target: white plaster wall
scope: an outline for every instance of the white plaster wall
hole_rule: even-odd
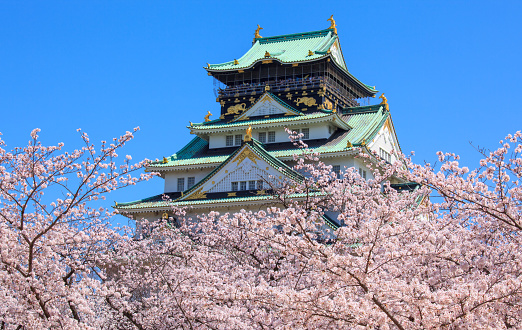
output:
[[[370,150],[375,152],[380,157],[380,148],[384,149],[387,152],[391,154],[391,159],[392,163],[396,161],[396,158],[392,151],[398,149],[395,145],[393,140],[392,135],[388,129],[384,126],[379,132],[371,143],[370,146]]]
[[[202,179],[208,175],[213,169],[211,168],[206,168],[204,169],[190,170],[167,172],[165,175],[165,180],[164,191],[165,193],[172,192],[177,192],[177,178],[185,178],[185,191],[187,188],[187,177],[195,177],[195,185]]]
[[[309,139],[325,139],[330,137],[331,135],[328,128],[330,125],[323,123],[322,124],[312,125],[293,125],[288,127],[289,129],[294,130],[304,128],[309,128]],[[244,136],[246,130],[238,130],[227,133],[214,133],[209,136],[209,148],[221,148],[226,147],[226,136],[240,134]],[[265,127],[261,128],[253,128],[252,136],[257,140],[259,132],[275,131],[275,143],[286,142],[290,142],[288,134],[283,127]]]

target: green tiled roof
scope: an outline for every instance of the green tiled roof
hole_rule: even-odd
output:
[[[262,195],[250,196],[236,197],[213,199],[209,199],[178,201],[170,201],[158,200],[161,195],[158,195],[140,200],[124,203],[119,203],[116,207],[117,209],[122,211],[129,210],[141,209],[156,208],[169,208],[175,206],[183,207],[184,206],[188,206],[209,204],[220,203],[229,203],[247,201],[267,200],[274,198],[270,195]]]
[[[314,60],[327,56],[327,51],[338,37],[330,30],[321,30],[318,31],[277,36],[256,39],[256,41],[247,53],[238,59],[238,64],[234,64],[234,60],[219,64],[211,64],[207,69],[211,71],[218,70],[235,70],[250,67],[257,61],[263,59],[276,59],[283,63],[291,63]],[[264,57],[267,50],[270,53],[271,57]],[[308,51],[314,51],[313,55],[308,55]]]
[[[196,137],[192,140],[184,147],[179,151],[170,157],[173,159],[179,159],[177,160],[185,159],[189,159],[193,157],[197,152],[204,148],[208,145],[207,141],[199,137]]]
[[[224,122],[217,123],[213,124],[206,124],[204,123],[196,124],[195,123],[191,126],[187,126],[190,128],[200,130],[205,130],[225,128],[238,127],[247,126],[250,124],[269,124],[287,122],[308,120],[320,118],[327,117],[331,115],[331,113],[321,112],[313,113],[313,114],[297,116],[288,116],[272,118],[263,118],[233,122],[228,123]]]
[[[348,70],[344,60],[339,61],[328,52],[330,48],[339,37],[330,29],[323,30],[261,38],[255,39],[255,43],[243,56],[238,59],[236,65],[234,60],[219,64],[209,64],[205,69],[209,72],[215,72],[236,70],[250,68],[259,61],[266,60],[273,60],[285,64],[314,61],[324,58],[331,57],[334,63],[351,78],[363,89],[372,94],[377,92],[373,86],[366,85],[353,76]],[[271,56],[265,57],[267,51]],[[309,55],[310,50],[313,54]]]

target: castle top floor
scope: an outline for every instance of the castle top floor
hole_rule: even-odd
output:
[[[250,98],[261,95],[266,91],[286,93],[307,90],[313,90],[327,92],[331,94],[332,101],[341,107],[354,106],[360,105],[362,99],[373,97],[377,92],[376,88],[365,84],[360,81],[348,71],[337,33],[335,22],[331,16],[331,25],[328,29],[303,33],[299,33],[269,37],[262,37],[258,26],[252,46],[244,55],[236,59],[220,64],[207,64],[206,70],[214,79],[216,101],[222,104],[222,115],[229,106],[228,102],[236,102],[237,98]]]

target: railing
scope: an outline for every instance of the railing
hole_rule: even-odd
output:
[[[274,91],[278,92],[294,89],[300,89],[304,87],[309,88],[318,88],[324,85],[324,77],[311,77],[305,79],[301,78],[281,80],[261,82],[259,83],[246,83],[241,85],[228,87],[224,89],[218,88],[216,93],[221,97],[235,97],[249,95],[253,93],[261,93],[265,90],[265,86],[270,86],[270,91]]]
[[[312,89],[324,87],[326,86],[343,100],[347,104],[354,106],[360,105],[358,102],[349,96],[349,92],[330,79],[323,77],[310,77],[308,78],[300,78],[280,80],[275,80],[257,83],[245,83],[240,85],[223,88],[216,87],[215,91],[219,98],[234,97],[238,97],[256,94],[264,92],[267,85],[270,86],[270,92],[284,92],[299,89]]]

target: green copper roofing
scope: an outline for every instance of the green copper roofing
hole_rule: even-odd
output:
[[[346,64],[342,55],[335,57],[329,51],[333,44],[338,40],[338,36],[330,29],[323,30],[261,38],[257,38],[251,48],[241,58],[218,64],[209,64],[205,69],[210,72],[231,71],[242,69],[251,68],[258,62],[266,60],[271,60],[286,64],[313,61],[324,58],[330,58],[337,64],[339,68],[362,87],[361,88],[372,94],[378,93],[375,87],[363,83],[353,76],[348,70]]]
[[[279,61],[283,63],[291,63],[314,60],[327,56],[327,51],[337,38],[330,29],[310,32],[302,33],[255,39],[257,40],[247,53],[237,60],[238,64],[234,64],[234,60],[219,64],[212,64],[206,69],[213,71],[235,70],[250,67],[259,60],[271,59]],[[312,55],[308,55],[310,50],[315,53]],[[265,57],[267,51],[271,56]]]
[[[330,141],[321,146],[315,148],[311,148],[312,151],[326,154],[350,150],[347,147],[349,141],[354,146],[358,146],[365,142],[369,144],[389,116],[389,112],[383,109],[381,105],[351,108],[344,109],[341,114],[344,120],[351,128],[351,129],[333,141]],[[176,158],[173,154],[166,163],[160,162],[151,164],[148,168],[152,170],[159,170],[163,168],[168,168],[180,166],[190,166],[206,164],[212,164],[217,165],[225,161],[231,155],[224,155],[203,157],[187,158]],[[294,147],[289,149],[273,151],[265,151],[273,157],[289,157],[300,151]],[[188,144],[200,146],[198,151],[205,148],[204,143],[194,143],[199,138],[195,138]],[[329,115],[324,112],[323,115]],[[179,153],[186,148],[183,148]]]
[[[193,157],[197,152],[204,148],[208,145],[207,141],[199,137],[196,137],[192,140],[184,147],[179,151],[173,155],[172,154],[171,159],[189,159]]]
[[[120,211],[141,209],[156,208],[160,208],[169,209],[174,206],[180,206],[178,207],[209,204],[224,203],[229,203],[247,201],[252,201],[273,199],[273,196],[269,195],[261,195],[225,198],[213,199],[189,200],[165,201],[162,200],[160,201],[157,200],[160,195],[155,196],[131,202],[122,203],[118,203],[116,207]]]
[[[226,123],[222,123],[224,122],[209,125],[204,123],[198,124],[194,123],[193,125],[187,127],[196,130],[205,130],[238,127],[247,126],[250,124],[255,124],[259,125],[264,124],[269,124],[287,122],[308,120],[327,117],[331,115],[330,113],[322,112],[318,112],[307,115],[295,116],[288,116],[272,118],[263,118]]]

